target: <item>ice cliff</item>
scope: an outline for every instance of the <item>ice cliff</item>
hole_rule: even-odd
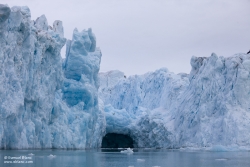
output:
[[[67,51],[65,60],[63,63],[60,53],[61,49],[67,40],[63,37],[63,29],[61,21],[55,21],[52,27],[48,25],[46,17],[43,15],[32,22],[29,7],[14,7],[10,8],[5,5],[0,5],[0,110],[0,149],[48,148],[84,148],[99,147],[105,128],[105,121],[102,111],[102,105],[98,101],[98,74],[101,57],[101,52],[96,47],[96,41],[91,29],[80,32],[74,31],[72,39],[67,41]]]
[[[113,71],[106,73],[101,73],[100,78],[101,86],[99,90],[99,97],[104,100],[107,125],[107,133],[117,133],[126,134],[132,137],[137,147],[147,147],[184,148],[188,147],[209,148],[220,146],[230,148],[250,148],[250,56],[246,54],[239,54],[225,58],[213,54],[209,57],[192,57],[191,62],[192,69],[189,75],[185,74],[174,74],[165,69],[161,69],[144,75],[137,75],[125,78],[123,73],[118,71]]]
[[[189,84],[188,74],[174,74],[163,68],[154,72],[150,72],[143,75],[137,75],[125,78],[123,73],[118,71],[111,71],[107,73],[100,73],[100,82],[99,95],[105,105],[104,111],[105,111],[107,125],[106,132],[110,133],[127,134],[133,138],[135,147],[162,147],[173,148],[175,139],[172,122],[168,122],[172,113],[168,112],[173,104],[178,100],[180,96]]]
[[[128,135],[133,138],[135,147],[162,147],[166,148],[203,147],[250,147],[250,56],[246,54],[239,54],[225,58],[213,54],[209,57],[192,57],[191,62],[192,69],[190,74],[174,74],[163,68],[146,74],[127,77],[121,71],[113,71],[98,74],[101,60],[101,51],[96,46],[96,39],[91,29],[80,31],[75,29],[71,40],[64,39],[62,21],[54,21],[53,27],[49,26],[44,15],[32,22],[29,7],[9,7],[5,5],[0,5],[0,149],[56,148],[66,148],[79,149],[100,147],[103,136],[107,133],[115,133]],[[60,52],[66,42],[66,58],[62,60]]]
[[[227,58],[219,57],[213,53],[209,58],[201,58],[193,57],[191,60],[192,69],[190,75],[190,84],[182,96],[177,105],[173,118],[175,121],[174,125],[176,133],[177,146],[208,147],[216,145],[221,145],[229,147],[239,146],[250,147],[250,72],[250,56],[246,54],[238,54]]]

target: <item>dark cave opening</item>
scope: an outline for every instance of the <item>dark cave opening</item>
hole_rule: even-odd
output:
[[[108,133],[103,137],[102,142],[101,148],[134,148],[133,145],[133,139],[128,135],[112,133]]]

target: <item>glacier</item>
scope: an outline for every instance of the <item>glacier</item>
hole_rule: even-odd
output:
[[[127,135],[133,139],[134,147],[173,148],[187,149],[200,148],[207,150],[225,150],[250,149],[250,55],[242,53],[227,57],[220,57],[213,53],[210,57],[192,57],[190,62],[192,69],[190,74],[181,73],[175,74],[164,68],[142,75],[126,76],[123,72],[116,70],[103,73],[99,73],[102,54],[100,48],[96,47],[96,38],[91,28],[83,31],[74,30],[71,41],[64,38],[64,31],[62,22],[58,20],[54,22],[52,28],[48,23],[45,14],[35,20],[31,20],[31,14],[29,8],[15,6],[11,8],[0,4],[0,142],[0,149],[30,149],[51,148],[74,149],[99,148],[105,135],[111,133]],[[61,49],[66,43],[66,59],[61,58]]]
[[[99,147],[101,143],[101,139],[105,132],[105,118],[103,114],[103,104],[98,102],[98,72],[100,67],[101,55],[100,49],[96,48],[96,39],[91,29],[80,31],[74,29],[72,40],[68,40],[64,39],[62,22],[57,20],[53,23],[53,27],[49,26],[46,17],[43,15],[35,20],[31,20],[31,15],[28,7],[19,7],[15,6],[10,8],[6,5],[0,5],[0,98],[0,149],[7,149],[48,148],[86,148]],[[60,53],[66,42],[67,48],[66,59],[62,60]]]
[[[250,56],[244,53],[234,55],[231,57],[219,57],[214,53],[209,57],[192,57],[190,63],[192,67],[190,74],[175,74],[170,72],[166,69],[160,69],[154,72],[150,72],[143,75],[136,75],[125,78],[124,72],[116,71],[112,71],[105,73],[100,73],[100,82],[99,95],[105,105],[104,109],[107,123],[106,132],[111,133],[126,134],[133,138],[135,147],[178,148],[201,148],[213,150],[224,150],[249,149],[250,141]]]
[[[171,119],[171,113],[165,111],[170,111],[171,106],[175,103],[179,97],[187,87],[189,83],[188,75],[183,73],[177,75],[171,72],[165,67],[154,72],[150,72],[143,75],[136,75],[125,78],[123,73],[119,71],[112,71],[105,73],[100,73],[100,82],[99,95],[105,105],[104,109],[106,118],[106,133],[112,133],[125,134],[130,136],[133,138],[135,147],[154,147],[175,148],[174,141],[175,143],[175,135]]]

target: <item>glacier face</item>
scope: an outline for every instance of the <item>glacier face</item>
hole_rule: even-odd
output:
[[[98,147],[101,142],[101,138],[105,130],[105,120],[102,112],[103,108],[102,103],[99,103],[97,94],[98,84],[97,74],[98,74],[101,56],[100,50],[95,48],[95,37],[91,30],[79,32],[74,31],[72,40],[67,42],[67,50],[66,61],[62,61],[60,54],[61,49],[67,40],[63,37],[63,29],[61,21],[54,21],[53,28],[48,25],[46,17],[44,15],[40,17],[35,21],[30,20],[30,11],[28,7],[14,7],[10,8],[4,5],[0,5],[0,97],[0,139],[1,141],[0,148],[4,149],[41,148],[77,148]]]
[[[66,50],[66,58],[63,63],[64,81],[62,89],[56,92],[56,96],[54,106],[52,110],[53,125],[52,126],[52,133],[54,140],[53,148],[75,148],[79,149],[86,148],[100,147],[101,141],[105,131],[105,119],[103,111],[103,107],[101,101],[99,103],[98,94],[98,89],[99,85],[98,74],[100,66],[101,57],[101,53],[100,49],[96,48],[96,44],[95,37],[91,29],[80,32],[75,28],[72,39],[67,41]]]
[[[250,98],[250,73],[250,56],[245,54],[239,54],[226,58],[212,54],[209,58],[196,57],[192,57],[191,62],[192,69],[189,75],[185,74],[173,74],[164,69],[138,76],[132,76],[128,78],[122,77],[121,73],[116,72],[100,73],[101,86],[99,90],[99,96],[103,100],[105,105],[104,110],[106,114],[107,128],[107,133],[118,133],[130,135],[134,140],[137,147],[157,147],[174,148],[187,147],[210,148],[214,146],[233,147],[250,147]]]
[[[194,147],[198,148],[218,146],[214,148],[229,147],[249,147],[250,143],[250,56],[246,54],[238,54],[228,58],[220,57],[214,54],[207,58],[203,57],[192,57],[191,62],[192,69],[190,74],[174,74],[163,68],[146,74],[127,77],[121,71],[113,71],[98,74],[101,60],[101,51],[96,46],[96,39],[91,29],[80,31],[75,29],[71,40],[65,40],[63,33],[62,21],[55,21],[52,27],[48,25],[46,17],[43,15],[33,22],[30,18],[30,12],[28,7],[10,7],[0,4],[0,118],[0,149],[51,148],[71,148],[79,149],[100,147],[102,138],[107,133],[113,133],[128,134],[134,139],[135,147],[156,147],[173,148]],[[66,42],[66,58],[62,60],[60,54],[61,49]]]
[[[100,82],[99,95],[105,105],[104,109],[105,113],[107,126],[106,131],[108,133],[114,133],[129,134],[134,139],[135,147],[162,147],[173,148],[175,139],[172,122],[168,123],[171,117],[170,108],[174,105],[189,84],[189,79],[187,74],[174,74],[163,68],[154,72],[150,72],[143,75],[137,75],[125,78],[123,72],[113,71],[106,73],[100,73]]]
[[[249,133],[250,125],[250,85],[250,74],[249,76],[250,68],[250,56],[246,54],[238,54],[227,58],[219,57],[213,53],[210,58],[199,58],[193,57],[191,60],[192,69],[190,75],[190,84],[178,103],[178,107],[173,117],[175,120],[175,127],[177,144],[181,146],[204,147],[210,147],[216,145],[221,145],[229,147],[240,146],[249,147],[250,143]]]

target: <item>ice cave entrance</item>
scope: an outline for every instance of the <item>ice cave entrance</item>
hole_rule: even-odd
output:
[[[133,148],[133,140],[130,136],[122,134],[111,133],[107,133],[103,138],[102,140],[102,144],[101,148]]]

